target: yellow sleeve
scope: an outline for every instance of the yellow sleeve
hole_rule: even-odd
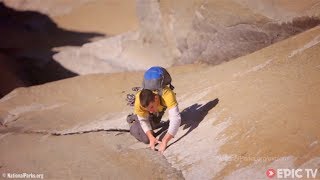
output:
[[[134,110],[134,114],[135,114],[141,117],[146,118],[147,118],[148,114],[149,114],[147,110],[146,110],[141,106],[139,96],[141,92],[140,90],[136,95],[135,98]]]
[[[178,105],[176,98],[176,97],[175,93],[169,88],[167,87],[163,89],[163,94],[162,96],[164,105],[169,109]]]

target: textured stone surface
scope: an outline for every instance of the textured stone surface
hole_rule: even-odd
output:
[[[197,62],[202,62],[215,65],[250,53],[313,27],[320,23],[319,14],[311,9],[320,8],[314,3],[309,3],[298,9],[298,1],[294,4],[297,8],[293,11],[290,3],[280,3],[279,6],[284,14],[289,13],[291,18],[285,20],[281,19],[276,19],[280,13],[278,9],[274,10],[277,15],[269,15],[273,10],[273,5],[269,3],[269,9],[259,9],[253,10],[254,3],[250,1],[243,2],[230,0],[188,1],[154,1],[138,0],[136,6],[137,16],[140,22],[139,30],[112,37],[104,40],[86,44],[82,47],[71,50],[60,48],[60,53],[53,58],[67,68],[72,70],[80,74],[84,74],[106,72],[117,72],[141,70],[146,69],[153,65],[160,65],[166,67],[178,64],[185,64]],[[307,16],[303,18],[297,18],[301,16]]]
[[[126,94],[131,92],[132,87],[140,85],[143,72],[129,72],[109,74],[86,75],[33,87],[17,89],[0,100],[0,120],[5,126],[0,127],[0,153],[1,171],[7,172],[40,170],[53,179],[69,177],[99,178],[100,173],[112,179],[117,174],[124,171],[119,177],[126,178],[128,173],[134,177],[150,177],[153,173],[143,172],[144,167],[158,174],[154,177],[165,178],[180,178],[180,170],[185,179],[238,179],[266,179],[266,170],[270,168],[306,168],[315,169],[319,167],[320,137],[319,131],[320,105],[320,65],[319,61],[320,35],[320,26],[254,53],[214,67],[202,65],[189,65],[173,67],[168,69],[172,76],[182,118],[182,123],[177,135],[170,143],[164,154],[167,162],[163,160],[161,155],[148,150],[148,146],[138,142],[125,132],[96,132],[96,130],[127,129],[128,127],[125,121],[126,115],[132,112],[132,108],[127,106],[125,100]],[[77,133],[72,135],[52,136],[46,132]],[[167,121],[167,115],[162,119]],[[53,171],[59,171],[56,175]]]

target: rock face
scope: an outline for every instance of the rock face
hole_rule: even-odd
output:
[[[171,43],[169,39],[171,39],[169,33],[173,33],[167,28],[167,23],[163,20],[158,1],[151,1],[144,0],[140,1],[137,1],[137,15],[140,20],[140,27],[139,31],[125,33],[120,35],[111,37],[107,39],[101,40],[83,45],[83,47],[64,50],[54,56],[54,59],[67,68],[69,68],[80,74],[84,74],[108,72],[110,73],[115,72],[120,72],[134,70],[142,70],[155,64],[167,67],[172,66],[179,54],[175,55],[180,52],[176,49],[175,45]]]
[[[52,55],[54,54],[53,48],[56,47],[69,45],[78,46],[90,41],[90,38],[101,36],[101,34],[93,33],[83,33],[70,31],[62,29],[46,15],[38,12],[30,11],[19,11],[9,7],[8,7],[0,1],[0,32],[1,36],[0,47],[0,60],[2,71],[0,71],[1,78],[3,78],[0,89],[7,89],[3,92],[9,92],[17,87],[28,85],[35,85],[62,79],[75,76],[76,74],[62,66],[52,59]],[[12,77],[8,79],[3,77]],[[1,96],[4,95],[2,91]]]
[[[320,4],[318,0],[312,0],[306,1],[302,4],[301,1],[295,0],[291,1],[287,0],[279,0],[281,1],[273,0],[260,0],[256,1],[252,0],[235,0],[235,2],[242,4],[250,9],[255,12],[258,12],[263,15],[271,19],[273,19],[279,21],[284,21],[286,22],[291,21],[295,18],[301,16],[305,16],[310,17],[314,16],[319,17],[320,13],[319,10]]]
[[[32,85],[73,76],[78,74],[109,73],[142,70],[155,65],[167,67],[198,62],[216,65],[250,53],[291,36],[319,24],[319,3],[312,1],[305,3],[298,1],[269,1],[261,0],[257,1],[241,0],[196,0],[186,2],[182,0],[172,1],[165,0],[155,1],[139,0],[135,1],[131,0],[118,1],[114,0],[90,0],[72,1],[66,0],[50,1],[46,0],[42,1],[3,0],[5,5],[19,10],[14,13],[24,17],[11,20],[15,26],[7,26],[7,32],[1,32],[16,38],[1,42],[2,48],[21,48],[13,55],[28,61],[36,61],[30,69],[36,68],[32,72],[47,72],[47,66],[60,67],[67,75],[55,78],[57,72],[51,72],[53,78],[47,81],[39,80]],[[21,15],[27,10],[30,15],[32,10],[42,12],[32,16]],[[81,33],[75,31],[87,31],[102,32],[105,34],[91,33]],[[21,44],[20,38],[26,41]],[[39,77],[39,75],[30,75],[34,77]],[[16,23],[17,19],[22,22]],[[139,19],[139,29],[137,24]],[[62,28],[74,30],[70,31]]]
[[[14,88],[26,85],[21,79],[24,75],[42,85],[16,89],[0,99],[0,173],[43,173],[46,179],[158,179],[266,179],[266,172],[269,168],[304,169],[317,169],[320,165],[319,125],[320,111],[320,65],[319,60],[320,44],[319,1],[277,0],[222,0],[162,1],[137,0],[136,10],[140,25],[138,29],[96,40],[103,34],[78,32],[63,29],[50,18],[61,16],[61,23],[70,17],[79,7],[88,3],[92,9],[104,2],[59,0],[55,1],[11,1],[4,1],[6,6],[0,3],[1,45],[0,52],[1,96]],[[126,106],[125,100],[127,93],[132,93],[131,88],[140,85],[144,70],[155,64],[167,67],[172,76],[183,121],[177,135],[170,143],[163,156],[131,137],[125,119],[133,108]],[[31,68],[31,74],[19,74],[19,68]],[[13,10],[10,6],[24,10],[40,9],[42,13]],[[65,10],[57,8],[68,2],[72,8]],[[42,78],[59,81],[43,84]],[[60,75],[47,78],[44,74],[53,70],[49,75]],[[180,65],[199,61],[201,64]],[[211,67],[203,63],[220,65]],[[164,127],[158,138],[166,132]],[[76,13],[81,19],[81,10]],[[20,60],[24,63],[16,65]],[[309,31],[301,32],[312,27]],[[319,171],[316,178],[320,178]]]
[[[53,17],[70,13],[72,10],[84,4],[89,2],[93,0],[81,0],[77,1],[67,0],[59,0],[55,1],[45,0],[1,0],[1,2],[5,3],[5,5],[20,11],[37,11],[41,13],[49,15],[51,17]]]
[[[148,146],[138,142],[126,132],[128,128],[125,118],[133,110],[127,106],[124,99],[133,86],[140,85],[143,71],[105,74],[86,75],[28,88],[18,88],[0,100],[0,120],[3,125],[0,130],[0,172],[40,172],[48,179],[75,178],[93,179],[100,178],[149,178],[180,179],[267,179],[266,172],[269,168],[304,169],[318,169],[320,162],[319,156],[320,148],[319,142],[320,94],[320,64],[318,59],[320,50],[320,26],[317,27],[251,54],[217,66],[189,65],[174,67],[168,69],[172,76],[182,118],[182,123],[178,133],[164,153],[164,157],[148,149]],[[114,129],[123,130],[115,133]],[[320,178],[319,172],[316,178]]]
[[[0,0],[0,32],[1,36],[0,49],[0,53],[9,57],[7,58],[1,58],[1,67],[6,67],[10,69],[14,69],[15,79],[23,83],[11,83],[11,86],[6,83],[1,83],[1,89],[5,89],[1,94],[1,96],[17,87],[29,85],[35,85],[76,76],[79,75],[71,70],[73,69],[67,69],[53,59],[53,55],[56,54],[60,47],[66,49],[83,45],[92,41],[136,29],[137,25],[135,12],[134,1],[130,0],[125,0],[120,2],[115,0],[104,0],[100,1],[92,0],[71,1],[67,0],[49,1],[46,0],[42,1],[16,0],[10,1],[4,0]],[[10,72],[0,71],[2,77],[8,76]],[[93,61],[92,63],[100,64]]]
[[[7,6],[20,11],[34,11],[39,12],[48,16],[63,29],[81,32],[93,32],[105,34],[109,36],[118,34],[137,29],[137,21],[135,7],[135,0],[124,0],[120,1],[114,0],[80,0],[76,1],[72,0],[57,0],[53,1],[49,0],[0,0],[2,2]]]
[[[79,74],[85,74],[106,72],[110,73],[114,72],[131,71],[147,69],[151,65],[160,65],[165,67],[169,67],[179,64],[187,64],[197,62],[202,62],[210,64],[219,64],[250,53],[313,27],[320,24],[319,15],[319,4],[315,1],[309,2],[300,6],[301,1],[275,3],[260,0],[268,8],[264,9],[257,5],[257,1],[223,0],[215,0],[203,1],[199,0],[184,2],[186,1],[158,1],[136,0],[136,9],[137,16],[140,22],[140,28],[136,31],[127,33],[112,37],[107,39],[86,44],[80,48],[68,49],[60,48],[60,52],[54,56],[54,59],[67,68]]]

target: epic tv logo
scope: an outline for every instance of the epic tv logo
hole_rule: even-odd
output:
[[[313,179],[311,178],[315,179],[317,177],[318,169],[277,169],[276,171],[273,169],[269,169],[266,171],[266,175],[270,178],[271,178],[275,177],[280,179],[284,178],[288,179],[289,178],[298,179],[302,178]]]

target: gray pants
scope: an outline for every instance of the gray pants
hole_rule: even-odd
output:
[[[129,114],[127,118],[127,122],[131,125],[130,130],[130,134],[136,138],[137,140],[146,144],[149,144],[149,139],[146,134],[143,130],[139,121],[137,115],[133,114]],[[165,113],[163,112],[158,116],[149,116],[149,120],[152,128],[152,130],[156,129],[156,125],[159,124],[163,114]]]
[[[134,121],[130,128],[130,134],[136,138],[137,140],[146,144],[149,144],[149,139],[146,134],[143,130],[139,121],[139,120],[135,121]]]

